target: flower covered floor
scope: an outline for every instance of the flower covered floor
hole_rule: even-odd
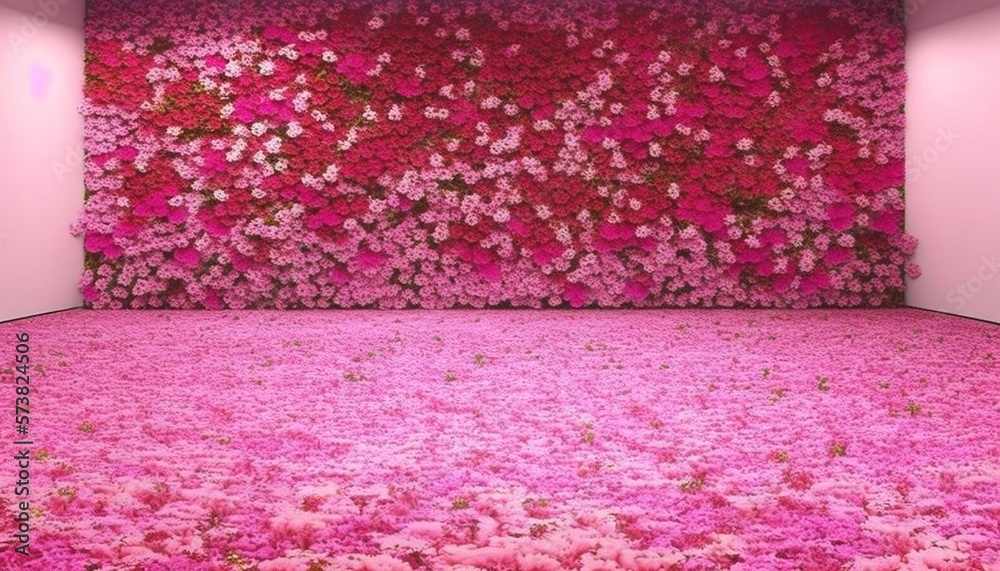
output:
[[[31,557],[13,554],[14,461],[0,471],[6,515],[0,522],[0,568],[32,570],[546,570],[569,569],[796,570],[1000,570],[1000,327],[912,310],[832,311],[548,311],[114,312],[78,310],[0,325],[3,340],[25,330],[31,337]],[[0,369],[10,390],[12,369]]]

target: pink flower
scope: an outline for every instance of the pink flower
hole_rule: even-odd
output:
[[[201,261],[200,256],[197,250],[190,247],[186,247],[174,251],[173,258],[183,265],[189,267],[197,267]]]

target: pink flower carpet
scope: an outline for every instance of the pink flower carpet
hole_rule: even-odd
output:
[[[14,554],[15,463],[8,460],[0,471],[4,516],[0,521],[0,569],[118,571],[555,570],[1000,570],[1000,327],[916,310],[297,311],[71,311],[0,325],[0,337],[12,344],[21,331],[31,336],[31,555]],[[1,365],[2,380],[12,394],[14,367]]]

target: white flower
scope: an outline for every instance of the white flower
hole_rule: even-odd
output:
[[[220,117],[223,119],[227,119],[231,116],[235,109],[232,103],[226,103],[220,110]]]
[[[624,156],[619,149],[615,149],[612,153],[612,157],[610,163],[612,167],[619,169],[623,169],[628,166]]]
[[[436,108],[432,106],[429,106],[424,109],[424,116],[429,119],[438,119],[442,120],[447,119],[450,115],[450,110],[443,108]]]
[[[561,224],[558,228],[555,233],[555,237],[557,241],[565,245],[569,245],[572,241],[572,237],[571,233],[569,229],[565,224]]]
[[[390,109],[387,115],[387,118],[392,121],[400,121],[402,118],[402,110],[398,104],[394,104]]]
[[[322,176],[324,180],[329,182],[333,182],[337,180],[339,172],[339,168],[335,165],[329,165]]]
[[[494,95],[490,95],[481,102],[481,108],[486,109],[494,109],[500,106],[502,102],[499,98]]]
[[[260,75],[269,76],[273,74],[275,70],[275,65],[273,61],[268,60],[264,60],[258,65]]]
[[[323,61],[329,63],[334,63],[338,61],[338,56],[332,51],[327,50],[323,52],[322,57]]]
[[[228,194],[223,190],[216,190],[213,192],[213,196],[216,201],[223,202],[228,198]]]
[[[267,126],[263,123],[259,122],[254,122],[250,128],[250,132],[255,136],[260,136],[264,134],[267,130]]]
[[[321,180],[313,176],[312,174],[306,173],[300,179],[301,183],[306,186],[314,189],[319,190],[323,188],[323,185]]]
[[[293,121],[288,124],[287,129],[287,134],[289,138],[295,138],[301,135],[304,131],[303,127],[297,122]]]
[[[550,121],[546,119],[536,120],[533,125],[534,129],[537,131],[550,131],[555,129],[555,125]]]
[[[276,137],[272,137],[272,138],[265,142],[264,146],[268,153],[274,154],[279,152],[281,148],[282,142],[280,138]]]
[[[376,30],[381,28],[384,24],[384,20],[377,16],[373,17],[367,24],[368,28],[372,30]]]
[[[251,194],[252,197],[257,199],[261,199],[265,197],[266,197],[266,192],[262,189],[256,187],[252,189]]]
[[[457,98],[457,94],[455,94],[455,88],[453,84],[449,84],[444,86],[443,86],[438,90],[438,94],[443,97],[453,100]]]

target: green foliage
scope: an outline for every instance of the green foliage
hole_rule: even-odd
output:
[[[770,401],[775,404],[780,399],[784,398],[788,390],[784,388],[779,389],[775,389],[771,394]]]
[[[681,483],[679,487],[681,491],[688,492],[694,492],[703,489],[705,485],[705,481],[703,477],[696,477],[694,478],[690,478]]]

